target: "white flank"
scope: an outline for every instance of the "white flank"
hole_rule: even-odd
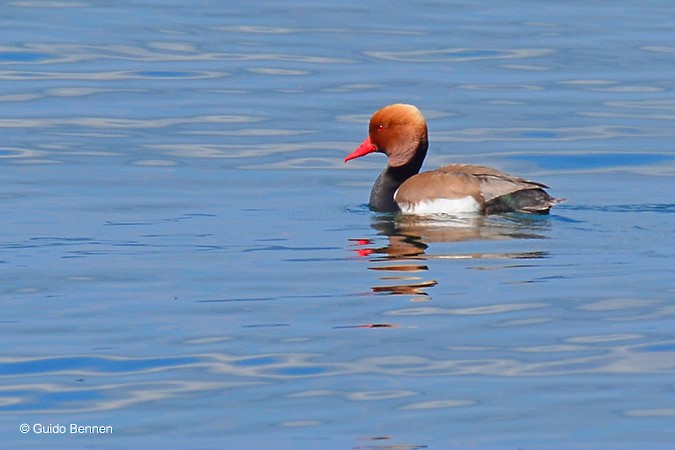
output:
[[[402,202],[398,204],[404,214],[430,215],[437,214],[464,215],[472,215],[480,212],[480,204],[471,196],[467,196],[462,198],[454,199],[438,198],[423,202],[413,203]]]

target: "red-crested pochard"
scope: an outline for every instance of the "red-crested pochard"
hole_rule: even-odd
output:
[[[426,120],[417,107],[405,104],[393,104],[376,111],[370,120],[368,136],[359,147],[345,158],[345,162],[374,152],[384,153],[388,158],[388,165],[376,180],[370,195],[370,208],[379,211],[400,211],[415,214],[470,214],[474,213],[489,214],[507,212],[548,213],[552,206],[565,200],[551,197],[544,189],[546,185],[504,173],[494,168],[464,164],[448,164],[433,171],[419,172],[428,150],[428,137]]]

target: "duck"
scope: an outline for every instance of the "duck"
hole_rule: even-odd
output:
[[[435,170],[420,172],[429,147],[426,119],[415,105],[399,103],[385,106],[374,113],[370,119],[368,136],[354,151],[345,157],[345,162],[373,153],[383,153],[388,157],[387,165],[375,181],[370,194],[369,205],[372,210],[380,212],[401,212],[405,214],[430,215],[443,214],[458,215],[475,214],[484,215],[514,212],[533,214],[548,214],[553,206],[566,200],[553,197],[546,192],[547,185],[505,173],[492,167],[469,164],[447,164]]]

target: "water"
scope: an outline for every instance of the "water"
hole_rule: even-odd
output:
[[[673,234],[675,155],[673,150],[675,29],[672,2],[427,2],[410,7],[407,3],[312,2],[219,4],[208,2],[10,2],[3,4],[0,58],[0,181],[0,296],[4,345],[0,357],[0,432],[6,448],[130,448],[419,448],[670,449],[675,441],[673,373],[675,367]],[[373,110],[398,100],[418,104],[429,120],[431,148],[426,168],[452,162],[487,164],[550,184],[553,195],[570,199],[546,217],[507,215],[470,223],[428,223],[372,214],[364,204],[384,160],[376,155],[343,165],[342,158],[363,140]],[[70,424],[112,426],[112,434],[71,434]]]

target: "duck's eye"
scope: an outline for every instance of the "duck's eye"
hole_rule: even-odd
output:
[[[379,131],[385,128],[386,127],[382,124],[371,124],[369,128],[369,129],[371,133]]]

